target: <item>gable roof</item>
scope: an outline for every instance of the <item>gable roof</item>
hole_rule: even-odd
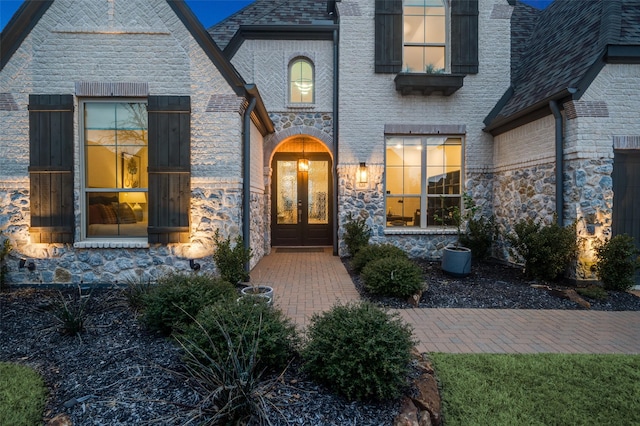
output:
[[[237,96],[256,97],[258,101],[255,110],[256,117],[261,123],[264,130],[269,133],[273,132],[273,124],[256,89],[253,85],[248,85],[216,44],[197,18],[183,0],[166,0],[168,4],[230,86]],[[53,4],[53,0],[45,1],[25,1],[11,19],[0,35],[0,72],[4,67],[47,10]]]
[[[486,130],[496,134],[514,127],[517,120],[528,115],[532,120],[550,114],[548,103],[552,100],[578,99],[601,70],[605,63],[614,59],[611,55],[613,46],[631,46],[619,54],[630,60],[639,52],[640,44],[640,0],[555,0],[547,9],[540,11],[538,17],[525,17],[532,12],[518,3],[512,19],[512,43],[518,44],[525,43],[525,47],[519,46],[512,47],[514,73],[512,77],[512,84],[498,104],[485,120]],[[535,29],[531,29],[532,19],[535,19]]]
[[[208,31],[219,46],[224,49],[227,55],[229,50],[233,50],[232,40],[238,36],[240,28],[255,27],[310,26],[332,24],[335,17],[333,11],[335,0],[255,0],[254,2],[210,28]],[[308,31],[307,36],[313,37]]]

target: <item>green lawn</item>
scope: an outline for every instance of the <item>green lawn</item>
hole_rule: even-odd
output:
[[[46,399],[47,391],[43,381],[39,374],[30,368],[15,364],[0,362],[0,425],[25,426],[42,425],[42,418]]]
[[[447,426],[464,425],[640,425],[640,355],[575,355],[553,354],[514,355],[490,354],[453,354],[433,353],[428,355],[432,361],[441,386],[444,421]]]

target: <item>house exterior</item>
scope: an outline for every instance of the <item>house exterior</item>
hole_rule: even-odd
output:
[[[0,158],[0,229],[15,247],[9,265],[9,283],[48,284],[110,283],[153,278],[172,270],[189,270],[190,260],[197,259],[203,270],[215,270],[211,257],[216,229],[224,236],[242,235],[254,254],[250,267],[277,246],[333,246],[335,254],[345,255],[344,224],[352,217],[362,217],[373,230],[372,242],[391,242],[415,257],[436,258],[457,233],[445,214],[451,206],[461,206],[463,193],[470,194],[484,215],[494,215],[503,233],[526,216],[568,224],[577,219],[581,254],[574,273],[576,279],[593,279],[593,242],[616,233],[630,233],[640,242],[640,221],[637,216],[639,171],[640,4],[639,0],[557,0],[543,12],[511,0],[259,0],[206,31],[182,1],[124,0],[59,0],[25,3],[2,33],[0,68],[0,143],[6,155]],[[499,241],[494,254],[509,261],[507,248]]]

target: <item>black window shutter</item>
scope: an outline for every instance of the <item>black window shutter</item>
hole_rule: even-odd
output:
[[[73,166],[74,160],[73,131],[73,114],[74,104],[72,95],[29,95],[29,115],[30,163],[29,167],[30,183],[30,203],[31,225],[29,230],[32,243],[72,243],[74,232],[74,183]]]
[[[402,0],[375,0],[375,73],[399,73],[402,68],[403,32],[403,13]]]
[[[478,0],[452,0],[451,5],[451,50],[452,54],[451,67],[452,74],[478,74]]]
[[[190,173],[191,169],[190,146],[190,96],[148,96],[149,179],[149,216],[148,239],[149,243],[184,243],[189,241],[189,215],[191,194]]]

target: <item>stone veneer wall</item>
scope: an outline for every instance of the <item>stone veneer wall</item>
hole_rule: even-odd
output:
[[[443,248],[457,240],[456,231],[452,229],[444,229],[437,227],[422,229],[395,227],[386,228],[386,212],[383,185],[384,165],[368,165],[369,175],[369,183],[363,186],[355,182],[356,173],[359,165],[346,165],[338,167],[338,177],[339,181],[338,190],[339,242],[338,247],[340,257],[349,255],[344,239],[344,225],[349,222],[349,217],[358,218],[364,218],[372,233],[370,243],[374,244],[391,243],[403,249],[413,258],[434,259],[439,259]],[[491,215],[491,197],[493,186],[491,173],[467,173],[465,184],[467,191],[474,199],[480,208],[478,214],[482,213],[487,215]]]
[[[2,100],[0,104],[0,144],[8,153],[0,158],[0,231],[10,239],[14,250],[7,260],[9,284],[60,284],[101,283],[110,284],[152,279],[168,271],[189,271],[189,259],[197,259],[205,273],[216,271],[211,259],[215,229],[233,237],[241,232],[242,200],[241,163],[242,119],[238,109],[243,100],[238,98],[224,78],[166,3],[149,0],[84,1],[80,8],[73,0],[56,0],[44,15],[0,73]],[[77,114],[74,122],[75,146],[75,190],[76,232],[75,245],[53,244],[30,244],[29,239],[29,154],[28,95],[32,93],[74,93],[77,82],[116,83],[148,83],[149,93],[156,95],[169,94],[189,95],[191,99],[192,165],[191,242],[187,244],[151,245],[136,241],[80,241],[80,145]],[[259,188],[254,189],[257,195],[252,197],[252,243],[259,239],[253,235],[264,233],[264,209]],[[18,268],[19,258],[33,259],[37,268],[33,272]],[[262,186],[262,153],[258,152],[258,183]],[[265,251],[261,242],[252,263],[256,263]],[[262,145],[262,136],[253,141],[255,129],[253,125],[251,143]],[[135,51],[136,61],[121,53]]]
[[[94,242],[87,241],[79,244],[80,248],[70,244],[30,244],[28,235],[29,223],[29,204],[28,189],[0,188],[0,198],[3,208],[0,218],[0,229],[4,235],[9,237],[15,251],[7,260],[8,274],[7,279],[10,284],[125,284],[132,281],[153,280],[170,271],[190,271],[189,259],[195,259],[201,264],[202,272],[215,272],[215,266],[211,257],[214,247],[213,237],[216,229],[220,229],[222,235],[236,235],[240,234],[242,187],[238,184],[225,183],[204,185],[192,188],[191,221],[191,244],[150,245],[143,243],[136,245],[126,241]],[[261,201],[264,197],[260,194],[252,197],[252,209],[260,211],[260,215],[253,215],[254,218],[262,218],[263,205]],[[253,247],[257,247],[252,266],[264,255],[262,240],[258,242],[252,233]],[[17,267],[20,257],[34,260],[36,267],[35,271]],[[261,229],[261,223],[257,223],[255,229]]]

